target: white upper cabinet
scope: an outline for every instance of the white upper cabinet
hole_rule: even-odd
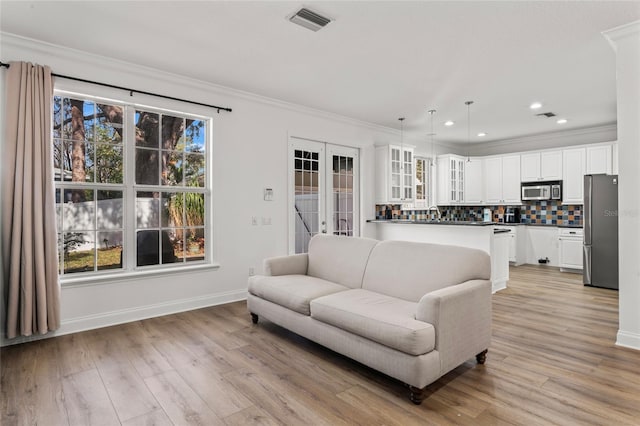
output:
[[[495,204],[521,204],[520,189],[521,161],[520,155],[505,155],[507,156],[490,157],[484,159],[485,192],[486,203]]]
[[[520,177],[522,182],[542,181],[553,180],[562,180],[562,151],[556,150],[552,151],[547,151],[526,153],[521,155],[521,173]]]
[[[413,201],[414,193],[414,151],[412,147],[394,145],[376,146],[376,203],[380,204],[393,203],[404,203]]]
[[[583,200],[584,190],[583,191],[586,157],[586,148],[575,148],[573,149],[567,149],[563,151],[563,183],[562,192],[564,204],[583,204]]]
[[[437,204],[444,205],[458,204],[464,202],[465,198],[464,190],[465,188],[465,158],[455,155],[447,155],[443,156],[439,156],[437,160]]]
[[[598,145],[600,146],[586,147],[586,174],[612,174],[612,149],[611,145]]]
[[[521,155],[521,181],[524,182],[535,181],[539,180],[540,174],[540,155],[539,151],[534,153],[527,153]]]
[[[612,145],[612,174],[616,175],[619,174],[619,167],[618,148],[618,144],[617,142]]]
[[[484,194],[485,190],[484,181],[484,169],[483,171],[484,162],[483,158],[473,157],[465,162],[464,169],[465,174],[464,187],[464,204],[484,204]]]
[[[502,157],[503,179],[503,204],[521,204],[521,186],[518,177],[521,173],[521,155],[507,155]]]

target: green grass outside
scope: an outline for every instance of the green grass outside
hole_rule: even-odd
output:
[[[83,272],[94,270],[94,254],[93,250],[86,250],[82,251],[75,251],[68,253],[64,261],[64,269],[65,273]],[[120,266],[122,247],[118,246],[106,249],[98,249],[98,270],[116,269],[122,267]],[[204,250],[201,246],[199,252],[176,250],[175,255],[180,259],[186,257],[192,260],[197,260],[204,259]]]

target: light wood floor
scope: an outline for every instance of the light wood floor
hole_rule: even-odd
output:
[[[263,320],[254,327],[242,302],[8,347],[1,350],[1,422],[4,426],[18,424],[67,425],[160,425],[331,424],[398,424],[529,425],[550,424],[571,425],[596,424],[609,425],[640,424],[640,352],[614,346],[617,329],[617,291],[582,287],[580,276],[538,266],[512,267],[509,288],[494,295],[493,341],[484,367],[470,360],[427,388],[427,398],[420,407],[409,403],[404,385]]]

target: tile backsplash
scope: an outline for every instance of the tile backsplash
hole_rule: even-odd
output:
[[[520,208],[521,223],[532,224],[561,225],[582,225],[582,205],[564,205],[559,201],[555,200],[526,202],[519,206],[510,206]],[[439,206],[442,217],[451,220],[458,220],[467,221],[482,220],[484,208],[489,208],[492,212],[493,222],[504,223],[504,215],[506,206]],[[435,210],[430,212],[426,209],[402,210],[400,204],[386,205],[376,205],[376,219],[385,219],[385,213],[387,206],[391,206],[393,219],[427,220],[436,218]]]

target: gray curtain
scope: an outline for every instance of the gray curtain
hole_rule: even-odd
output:
[[[35,333],[43,334],[58,328],[60,323],[60,290],[58,276],[55,191],[53,184],[53,164],[51,134],[52,102],[53,91],[51,70],[47,67],[21,62],[11,62],[6,74],[5,125],[4,147],[1,154],[2,162],[2,255],[7,339],[19,336],[29,336]]]

